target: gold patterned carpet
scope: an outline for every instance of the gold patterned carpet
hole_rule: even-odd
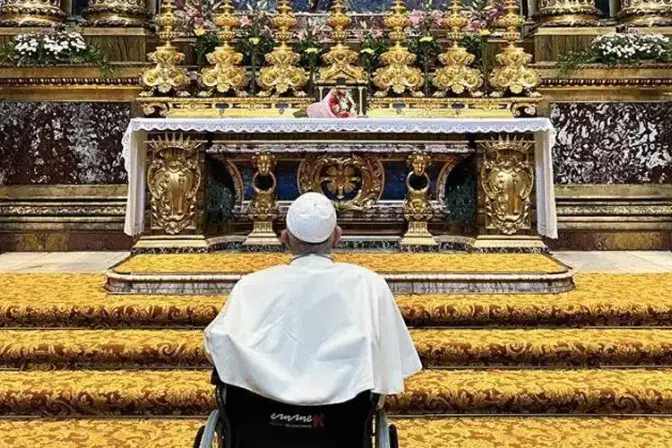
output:
[[[552,258],[541,254],[495,254],[395,253],[338,253],[334,256],[337,261],[358,264],[380,273],[437,273],[441,272],[478,273],[550,273],[565,272],[567,268]],[[283,253],[211,253],[209,254],[183,254],[137,255],[114,268],[114,272],[127,274],[152,273],[248,273],[289,262],[290,256]]]
[[[575,279],[577,287],[573,291],[557,294],[474,295],[466,294],[399,296],[397,300],[403,315],[410,325],[421,326],[588,326],[672,326],[672,274],[578,274]],[[121,295],[109,296],[103,288],[105,279],[102,275],[78,274],[1,274],[0,279],[0,327],[130,327],[137,328],[160,327],[205,327],[214,317],[226,300],[222,296],[188,295]]]
[[[484,329],[477,330],[441,328],[437,329],[420,328],[410,330],[424,366],[429,367],[500,367],[504,366],[523,367],[543,366],[549,367],[633,365],[672,366],[672,330],[616,328],[606,329]],[[204,354],[202,329],[108,329],[100,330],[78,329],[46,329],[41,331],[30,329],[26,330],[5,330],[0,341],[0,368],[13,368],[27,370],[68,369],[191,368],[207,369],[210,365]]]
[[[621,448],[669,448],[672,429],[672,419],[630,418],[546,418],[525,417],[477,418],[463,417],[459,418],[423,418],[401,419],[393,421],[399,429],[401,447],[413,448],[575,448],[598,447]],[[0,447],[97,448],[145,448],[150,447],[191,448],[193,444],[193,435],[202,424],[202,419],[178,419],[159,418],[153,419],[22,420],[8,421],[0,420]]]
[[[405,394],[387,399],[387,407],[399,428],[401,448],[578,447],[598,448],[669,447],[672,435],[672,337],[672,274],[584,274],[576,277],[576,290],[559,294],[479,295],[471,294],[398,296],[397,300],[426,369],[407,381]],[[0,447],[189,447],[207,412],[215,407],[207,364],[202,349],[202,328],[214,317],[226,300],[225,296],[109,295],[103,290],[104,278],[98,275],[52,274],[2,274],[0,280],[0,418]],[[355,260],[393,272],[453,270],[453,260],[421,254],[388,255]],[[252,258],[228,268],[228,272],[249,272]],[[539,258],[539,265],[522,266],[522,271],[553,268]],[[137,256],[125,266],[130,271],[143,271]],[[465,258],[464,272],[475,270]],[[263,263],[274,264],[279,260],[258,258]],[[176,265],[162,262],[157,264],[173,270]],[[488,266],[490,272],[505,268]]]

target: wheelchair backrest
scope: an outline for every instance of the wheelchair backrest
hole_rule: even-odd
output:
[[[362,393],[350,401],[334,405],[318,406],[299,406],[277,402],[260,396],[244,389],[226,385],[223,412],[229,425],[228,432],[231,443],[227,448],[371,448],[372,420],[378,398],[369,392]]]

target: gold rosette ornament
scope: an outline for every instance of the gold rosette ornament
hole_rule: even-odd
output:
[[[274,92],[279,95],[286,93],[291,89],[296,96],[306,96],[305,92],[301,90],[308,80],[307,72],[303,69],[296,66],[301,56],[292,50],[286,43],[293,37],[293,30],[298,22],[287,0],[280,0],[278,6],[278,12],[272,20],[273,24],[277,29],[276,38],[280,44],[264,57],[270,65],[261,69],[257,83],[264,89],[259,96],[269,96]]]
[[[508,44],[496,57],[498,67],[494,69],[490,78],[490,83],[494,88],[499,90],[498,95],[502,95],[507,92],[516,95],[533,90],[540,82],[538,72],[526,66],[532,61],[532,55],[528,54],[520,47],[516,46],[516,42],[521,38],[520,28],[524,22],[520,15],[516,0],[505,0],[504,5],[506,13],[499,21],[499,25],[507,30],[502,34]]]
[[[434,96],[444,96],[450,91],[455,94],[461,94],[467,91],[474,93],[483,85],[483,76],[479,70],[469,66],[475,61],[475,56],[471,54],[460,44],[464,35],[463,30],[468,24],[468,19],[462,15],[459,0],[454,0],[451,6],[451,14],[443,21],[443,26],[449,30],[448,36],[452,43],[450,48],[439,56],[439,60],[445,66],[436,70],[433,83],[438,90]]]
[[[346,14],[346,8],[342,0],[334,0],[330,9],[329,15],[326,21],[327,25],[332,29],[332,37],[335,43],[326,54],[321,57],[328,66],[321,69],[318,83],[323,84],[335,84],[338,79],[344,79],[347,83],[364,84],[368,81],[362,67],[356,66],[358,59],[358,54],[347,46],[345,44],[347,33],[346,29],[353,20]]]
[[[248,78],[245,68],[239,66],[243,58],[242,54],[236,51],[229,43],[235,36],[235,28],[239,25],[240,21],[236,15],[230,0],[224,0],[216,10],[214,21],[218,29],[217,34],[220,44],[212,53],[207,54],[207,61],[215,67],[204,68],[201,74],[201,82],[205,87],[214,88],[220,93],[225,93],[233,89],[238,96],[245,96],[243,89],[248,84]],[[212,92],[201,92],[201,96],[209,96]]]
[[[173,90],[184,96],[189,96],[183,89],[188,86],[190,81],[186,69],[178,66],[185,60],[185,55],[172,46],[171,41],[178,35],[178,31],[182,24],[182,19],[174,13],[175,7],[174,0],[163,0],[161,4],[160,13],[155,17],[155,22],[160,31],[157,34],[164,44],[158,47],[155,52],[148,54],[149,59],[157,65],[145,70],[142,75],[142,84],[149,88],[140,96],[151,96],[157,91],[166,95]]]
[[[386,96],[390,89],[395,93],[400,95],[408,90],[415,96],[422,96],[422,92],[417,91],[425,83],[420,69],[411,66],[416,61],[416,55],[412,54],[403,44],[405,40],[405,34],[404,29],[410,26],[411,22],[404,4],[404,0],[395,0],[392,9],[392,14],[387,16],[384,20],[385,25],[393,30],[388,34],[394,43],[389,50],[381,55],[381,59],[385,66],[376,70],[373,81],[375,85],[379,90],[374,96]]]

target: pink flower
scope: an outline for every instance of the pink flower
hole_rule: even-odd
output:
[[[371,35],[372,37],[377,39],[383,36],[383,32],[381,29],[377,28],[373,29],[372,28]]]
[[[442,23],[443,19],[443,13],[439,10],[432,10],[430,14],[431,19],[434,24],[438,24]]]
[[[410,15],[410,20],[413,27],[416,28],[421,24],[424,18],[423,12],[419,10],[413,10]]]
[[[306,31],[303,29],[301,29],[297,34],[296,36],[298,40],[302,40],[304,39],[306,35]]]
[[[477,32],[482,28],[482,24],[481,23],[479,20],[474,20],[470,23],[470,27],[472,31]]]
[[[251,22],[251,21],[247,16],[243,16],[240,20],[240,26],[243,28],[250,26]]]

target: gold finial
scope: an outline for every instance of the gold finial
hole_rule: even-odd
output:
[[[147,56],[157,65],[145,70],[142,75],[142,82],[148,89],[143,92],[141,96],[153,96],[156,91],[166,94],[173,90],[184,97],[189,94],[183,89],[189,85],[189,79],[186,69],[177,65],[184,61],[185,55],[172,46],[171,41],[177,37],[179,29],[182,25],[182,19],[174,13],[175,7],[174,0],[165,0],[161,2],[160,12],[156,17],[155,22],[159,30],[158,36],[164,43]]]
[[[509,92],[515,95],[533,90],[539,83],[539,76],[536,71],[527,67],[533,57],[515,44],[521,37],[520,28],[524,22],[520,15],[517,0],[504,0],[504,8],[506,13],[499,21],[499,25],[506,29],[502,37],[509,43],[496,57],[499,67],[495,68],[490,78],[490,85],[499,90],[498,95]],[[531,94],[537,96],[536,92]]]
[[[214,88],[221,93],[225,93],[233,89],[239,97],[247,94],[242,90],[248,84],[248,78],[245,68],[238,65],[242,62],[243,56],[230,45],[230,41],[235,37],[235,29],[240,23],[230,0],[225,0],[216,8],[214,22],[218,29],[217,35],[220,42],[213,52],[207,55],[208,62],[215,66],[202,69],[201,82],[205,87]],[[211,96],[211,91],[201,92],[201,96]]]
[[[464,29],[468,24],[467,18],[462,15],[462,7],[459,0],[453,0],[450,10],[450,15],[444,19],[443,25],[448,31],[447,35],[452,43],[450,48],[439,56],[439,60],[445,66],[436,70],[433,83],[438,90],[434,96],[445,96],[450,90],[455,94],[461,94],[466,90],[474,94],[483,84],[483,76],[478,69],[469,66],[475,61],[475,56],[469,53],[460,44],[464,34]]]
[[[381,55],[381,59],[386,66],[376,70],[373,82],[379,90],[375,95],[384,96],[391,90],[395,93],[401,95],[408,89],[414,96],[422,96],[418,89],[425,83],[420,69],[411,66],[417,58],[403,44],[406,37],[404,31],[411,23],[403,0],[395,0],[392,9],[392,13],[384,18],[384,24],[391,29],[389,35],[394,44],[390,49]]]
[[[331,7],[326,23],[331,27],[334,44],[329,51],[323,55],[323,60],[329,65],[320,70],[319,82],[324,84],[331,83],[335,83],[337,79],[343,78],[346,82],[355,83],[366,83],[367,79],[362,68],[355,65],[358,61],[358,57],[357,53],[344,44],[347,34],[346,30],[352,20],[346,13],[346,8],[342,0],[334,0]]]
[[[272,21],[277,30],[275,36],[279,43],[265,58],[270,65],[261,69],[258,84],[264,89],[259,96],[270,96],[274,90],[276,94],[283,94],[291,89],[296,96],[306,96],[302,89],[309,79],[305,70],[296,66],[301,56],[293,51],[286,43],[294,36],[293,30],[297,22],[288,0],[279,0],[277,13]]]

